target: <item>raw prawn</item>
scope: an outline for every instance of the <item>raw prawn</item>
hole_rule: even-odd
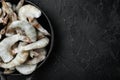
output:
[[[28,57],[29,53],[30,52],[26,51],[19,50],[18,54],[16,56],[11,62],[7,63],[2,63],[1,62],[0,67],[5,68],[12,68],[16,66],[20,65],[25,62]],[[20,47],[24,45],[25,45],[25,44],[21,42],[18,47],[20,50],[19,46]]]
[[[12,22],[8,28],[8,31],[13,29],[16,28],[20,28],[25,31],[26,35],[30,38],[31,42],[35,42],[37,38],[35,37],[37,36],[36,31],[33,26],[26,21],[16,21]],[[9,33],[8,32],[8,34],[9,34]]]
[[[41,16],[41,11],[37,8],[36,7],[29,4],[27,5],[25,5],[20,8],[18,13],[20,21],[21,20],[27,21],[27,18],[33,18],[31,19],[38,18]]]
[[[36,19],[31,20],[31,21],[29,20],[30,23],[32,24],[35,28],[38,29],[42,34],[44,34],[44,35],[50,35],[46,29],[43,28],[42,25],[38,23],[38,21]],[[29,19],[29,18],[28,18]]]
[[[37,64],[30,65],[24,64],[20,65],[15,67],[17,71],[21,73],[22,74],[26,75],[31,74],[34,70],[35,72],[35,70],[37,66]]]
[[[22,47],[21,48],[26,51],[27,50],[31,50],[36,49],[43,48],[47,46],[49,42],[49,40],[46,36],[45,38],[43,38],[35,42]]]
[[[27,37],[19,35],[19,34],[15,35],[14,35],[10,37],[5,38],[5,39],[0,42],[0,56],[4,62],[8,62],[13,59],[12,52],[9,50],[11,50],[11,46],[15,44],[17,41],[21,40],[27,42],[30,40],[28,39],[27,38]]]

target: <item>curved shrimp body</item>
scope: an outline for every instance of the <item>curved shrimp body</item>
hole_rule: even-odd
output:
[[[18,13],[19,17],[20,20],[24,20],[27,21],[27,18],[37,18],[41,16],[41,11],[35,7],[31,5],[27,4],[29,5],[25,5],[20,8]]]
[[[43,38],[35,42],[22,47],[23,50],[28,51],[26,50],[31,50],[41,48],[43,48],[47,46],[49,42],[49,40],[46,36],[45,38]]]
[[[26,64],[36,64],[44,60],[45,59],[46,51],[45,49],[39,49],[39,52],[35,52],[39,55],[37,56],[36,56],[32,59],[26,62]]]
[[[21,73],[22,74],[26,75],[31,74],[34,70],[35,72],[36,67],[37,69],[37,64],[30,65],[24,64],[20,65],[15,67],[17,71]]]
[[[20,40],[25,41],[26,36],[25,38],[25,36],[22,36],[18,34],[16,35],[14,35],[10,37],[5,38],[4,40],[0,42],[0,56],[4,62],[8,62],[13,59],[12,52],[10,50],[12,45],[13,45],[18,41]]]
[[[20,65],[25,62],[28,57],[29,52],[28,51],[24,51],[20,50],[16,56],[11,62],[7,63],[2,63],[1,62],[0,67],[5,68],[12,68],[16,66]],[[20,42],[19,46],[20,48],[22,44],[23,47],[23,44],[21,43]]]
[[[27,58],[29,53],[26,51],[22,51],[24,52],[19,52],[15,58],[15,60],[14,58],[11,62],[7,63],[4,63],[0,64],[0,67],[5,68],[10,68],[20,65],[25,62]]]
[[[26,21],[16,21],[12,22],[8,28],[8,30],[10,30],[14,28],[19,28],[25,31],[25,34],[30,38],[31,42],[35,42],[37,38],[36,35],[37,37],[36,31],[33,26]]]

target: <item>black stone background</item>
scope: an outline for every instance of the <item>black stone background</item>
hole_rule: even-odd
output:
[[[41,7],[45,12],[50,19],[54,29],[55,33],[55,41],[54,48],[49,58],[44,65],[37,70],[34,75],[32,79],[33,80],[120,80],[120,49],[119,51],[120,45],[120,0],[29,0]],[[19,77],[15,76],[16,77],[10,76],[9,75],[8,80],[24,80]]]

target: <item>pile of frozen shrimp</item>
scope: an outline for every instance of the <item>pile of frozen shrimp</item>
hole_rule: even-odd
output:
[[[3,68],[4,70],[4,74],[10,74],[16,71],[16,70],[20,73],[26,75],[31,74],[36,68],[38,63],[39,63],[45,59],[46,57],[46,53],[47,53],[45,48],[49,43],[48,35],[49,37],[50,35],[47,30],[43,28],[39,22],[37,20],[41,15],[42,14],[40,10],[34,6],[30,4],[25,4],[24,6],[24,0],[20,0],[17,5],[13,4],[9,2],[5,2],[4,0],[1,1],[2,6],[0,9],[0,23],[3,24],[4,27],[0,30],[0,68]]]

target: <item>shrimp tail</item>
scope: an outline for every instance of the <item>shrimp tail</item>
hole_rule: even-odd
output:
[[[21,8],[24,3],[25,0],[20,0],[16,7],[17,12],[20,8]]]

